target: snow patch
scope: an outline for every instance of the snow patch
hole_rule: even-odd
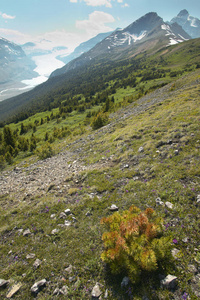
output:
[[[169,26],[170,25],[164,24],[162,26],[161,24],[161,29],[165,30],[168,31],[166,30],[170,31],[171,30]]]
[[[195,25],[196,20],[194,18],[191,22],[191,26],[196,28],[197,27],[199,26]]]
[[[170,42],[169,45],[173,45],[178,44],[178,41],[172,38],[170,38]]]
[[[185,38],[179,34],[178,34],[181,39],[186,41],[189,40]]]
[[[126,32],[122,33],[124,37],[119,40],[118,36],[116,34],[113,38],[115,39],[113,40],[118,40],[118,41],[113,43],[112,46],[120,46],[126,43],[128,43],[128,45],[130,45],[135,42],[144,38],[145,37],[147,32],[146,31],[142,31],[139,35],[133,34],[128,33],[130,32]]]
[[[193,17],[189,15],[187,19],[187,21],[191,22],[190,23],[190,26],[193,27],[199,27],[195,24],[196,22],[196,18]]]

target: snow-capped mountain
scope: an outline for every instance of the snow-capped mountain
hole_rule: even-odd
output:
[[[72,69],[74,69],[87,63],[98,57],[105,57],[108,59],[115,59],[115,57],[119,58],[119,56],[128,55],[127,51],[131,52],[130,55],[133,55],[134,51],[141,52],[154,47],[158,49],[166,46],[182,42],[191,38],[182,28],[181,26],[176,23],[171,25],[164,22],[162,18],[158,16],[156,12],[152,12],[145,15],[131,24],[123,30],[119,30],[115,31],[87,52],[83,54],[79,57],[72,61],[62,68],[55,71],[51,74],[51,77],[57,76],[65,73]]]
[[[170,21],[170,24],[177,23],[193,38],[197,38],[200,37],[200,21],[199,19],[194,17],[190,15],[188,11],[184,9],[185,10],[181,10],[179,14]]]
[[[157,13],[152,12],[147,14],[140,18],[124,29],[115,33],[111,34],[106,40],[107,43],[107,47],[109,50],[113,48],[122,47],[126,47],[143,42],[149,39],[155,38],[163,34],[162,30],[166,31],[164,35],[168,37],[169,43],[167,44],[172,44],[172,39],[174,44],[175,43],[181,42],[190,38],[182,29],[180,26],[171,25],[171,26],[166,24],[161,17],[158,16]],[[104,47],[105,45],[106,43],[104,43]]]
[[[0,84],[3,83],[15,80],[19,81],[24,79],[25,78],[32,78],[35,74],[36,73],[32,71],[35,67],[34,63],[29,59],[27,57],[21,47],[3,38],[0,38]]]
[[[25,85],[21,81],[24,79],[30,79],[38,75],[34,71],[35,65],[33,61],[27,57],[21,47],[3,38],[0,38],[0,101],[17,94],[24,92]]]

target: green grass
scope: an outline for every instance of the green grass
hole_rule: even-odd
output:
[[[46,278],[48,285],[38,294],[37,299],[54,299],[52,295],[56,287],[62,288],[66,284],[69,288],[68,299],[90,299],[91,291],[96,282],[100,282],[103,295],[108,288],[108,299],[131,299],[127,292],[132,293],[132,299],[141,299],[146,295],[150,299],[173,299],[173,293],[160,287],[159,274],[170,274],[178,276],[178,295],[180,300],[184,292],[188,293],[191,299],[197,299],[190,281],[194,276],[188,269],[188,264],[198,265],[195,259],[199,257],[200,250],[198,245],[200,234],[198,221],[199,213],[196,206],[196,198],[200,191],[200,162],[199,157],[200,137],[199,122],[200,118],[199,95],[199,87],[195,83],[200,77],[200,72],[196,71],[176,82],[166,98],[161,104],[155,104],[146,111],[136,114],[112,124],[122,112],[118,111],[111,118],[111,126],[94,132],[86,125],[86,132],[55,141],[53,146],[58,152],[71,142],[77,140],[77,144],[68,147],[69,151],[79,150],[79,138],[85,139],[85,143],[82,147],[79,157],[88,169],[80,173],[78,182],[74,174],[65,180],[68,187],[68,193],[59,196],[55,193],[49,193],[47,188],[46,196],[36,197],[23,201],[16,200],[14,196],[5,195],[1,197],[0,223],[1,243],[1,263],[0,278],[9,279],[22,283],[22,289],[15,295],[14,299],[33,299],[30,289],[34,282]],[[126,289],[121,289],[121,282],[126,273],[116,277],[110,274],[108,269],[102,262],[100,258],[103,246],[101,238],[104,229],[100,226],[100,219],[111,214],[109,208],[112,204],[116,204],[121,212],[134,204],[143,210],[148,207],[154,208],[158,214],[164,218],[164,233],[178,242],[173,246],[180,250],[179,259],[167,264],[167,269],[161,269],[152,274],[146,274],[140,285],[136,286],[129,284]],[[84,120],[85,114],[74,115],[62,121],[57,126],[65,125],[75,127]],[[72,216],[66,218],[72,222],[72,226],[63,228],[58,224],[64,224],[64,220],[59,218],[60,213],[69,207],[78,222],[73,222]],[[52,131],[55,120],[38,127],[36,134],[41,138],[46,130]],[[115,96],[120,100],[134,93],[134,89],[120,89]],[[155,200],[158,196],[163,202],[170,201],[174,206],[172,210],[156,205]],[[28,228],[32,234],[26,237],[18,230]],[[34,269],[33,264],[38,257],[42,262],[38,269]],[[72,275],[67,274],[65,270],[70,264],[74,267]],[[133,103],[122,109],[128,112],[135,107]],[[1,297],[6,298],[8,289],[0,290]],[[25,259],[28,253],[35,253],[35,259]],[[60,230],[55,236],[50,232],[56,228]],[[37,119],[46,117],[44,113],[37,116]],[[142,145],[144,152],[137,152]],[[94,138],[87,141],[88,134]],[[58,299],[67,299],[62,294]],[[33,122],[32,116],[27,122]],[[179,149],[178,156],[174,151]],[[51,218],[51,214],[55,214],[55,218]],[[190,242],[183,242],[185,238]],[[73,281],[69,278],[74,276]],[[22,156],[19,160],[23,162]]]

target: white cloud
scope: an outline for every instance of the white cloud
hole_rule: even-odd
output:
[[[115,20],[113,16],[107,13],[100,11],[94,11],[89,15],[89,19],[87,20],[80,20],[76,21],[76,25],[77,29],[85,30],[89,37],[91,37],[97,35],[98,33],[107,32],[113,30],[111,27],[105,25],[105,24],[114,22]]]
[[[75,33],[68,32],[64,30],[56,30],[52,32],[46,32],[45,34],[38,36],[33,39],[36,41],[34,41],[38,48],[39,45],[41,49],[46,50],[51,50],[56,47],[60,46],[64,46],[67,47],[69,52],[73,51],[75,46],[77,46],[83,41],[81,36],[79,34]]]
[[[51,50],[56,47],[63,46],[67,47],[68,48],[67,52],[72,52],[76,46],[77,46],[87,38],[84,34],[80,35],[82,34],[68,32],[64,30],[58,30],[51,32],[47,32],[41,35],[35,36],[28,35],[16,30],[13,30],[4,28],[0,28],[0,36],[19,45],[22,45],[28,42],[32,42],[36,45],[35,48],[38,49],[38,48],[42,50]]]
[[[104,6],[109,7],[111,8],[112,6],[111,1],[113,0],[84,0],[88,6],[101,6],[106,5]]]
[[[31,40],[31,36],[24,34],[16,30],[1,28],[0,29],[0,36],[4,37],[4,38],[9,40],[13,42],[18,44],[22,44],[27,42]]]
[[[7,20],[9,19],[12,20],[10,19],[15,19],[16,17],[17,16],[12,16],[5,13],[0,13],[0,14],[2,17],[2,18]]]
[[[105,6],[111,8],[112,8],[112,2],[117,1],[117,3],[122,4],[123,4],[122,6],[123,7],[128,7],[130,6],[126,3],[124,4],[124,0],[79,0],[80,2],[83,1],[87,4],[86,5],[95,7],[96,6]],[[68,0],[72,3],[78,3],[78,0]]]

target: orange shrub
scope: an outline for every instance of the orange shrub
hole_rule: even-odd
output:
[[[121,215],[117,212],[110,216],[101,220],[101,224],[104,224],[107,230],[102,237],[104,244],[104,250],[101,256],[102,260],[110,265],[112,273],[119,273],[125,270],[132,282],[136,282],[139,278],[142,270],[151,271],[157,270],[158,262],[166,258],[170,252],[170,242],[169,238],[163,236],[163,223],[161,218],[157,217],[155,211],[149,207],[143,212],[138,208],[132,205],[129,210],[125,211]]]

